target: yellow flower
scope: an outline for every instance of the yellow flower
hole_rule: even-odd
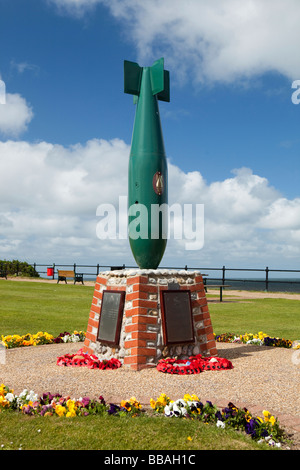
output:
[[[10,406],[9,405],[9,401],[5,399],[5,397],[1,395],[0,398],[0,407]]]
[[[141,409],[142,407],[142,406],[138,400],[134,397],[131,397],[129,401],[130,404],[136,408]]]
[[[270,415],[269,411],[265,410],[263,410],[263,413],[262,411],[264,418],[265,422],[268,422],[270,420],[271,414]]]
[[[166,394],[162,393],[160,396],[156,401],[151,398],[150,400],[150,404],[151,406],[154,410],[159,409],[166,406],[167,405],[172,402],[168,396]],[[138,406],[141,407],[141,405]]]
[[[190,435],[189,437],[188,435],[187,440],[192,441],[192,437]]]
[[[70,408],[75,406],[75,401],[70,399],[68,399],[66,403],[67,406],[70,410]]]
[[[269,420],[269,422],[270,422],[273,427],[276,422],[276,418],[273,416],[271,416]]]
[[[187,401],[200,401],[198,397],[194,394],[190,395],[191,394],[185,394],[184,396],[184,400]]]
[[[76,416],[76,412],[77,408],[76,404],[74,400],[69,399],[66,403],[68,410],[66,416],[67,417],[72,417]]]
[[[131,407],[129,402],[125,400],[122,400],[120,404],[121,406],[122,407],[126,409],[127,411],[131,411]]]
[[[157,402],[162,405],[165,406],[169,403],[169,399],[166,394],[162,393],[158,399]]]
[[[152,398],[150,400],[150,406],[153,408],[151,409],[155,409],[156,405],[156,401]]]

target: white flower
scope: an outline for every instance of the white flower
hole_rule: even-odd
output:
[[[80,339],[79,336],[78,336],[74,334],[72,334],[71,337],[71,341],[74,342],[79,342]]]
[[[225,423],[223,421],[219,420],[218,419],[216,425],[219,429],[220,428],[224,429],[225,427]]]
[[[172,416],[173,416],[174,413],[173,412],[170,406],[168,405],[166,405],[164,409],[164,411],[165,415],[169,417]]]
[[[190,408],[193,411],[198,409],[199,402],[195,401],[188,401],[187,404]]]
[[[177,416],[177,417],[181,415],[181,410],[175,402],[173,405],[173,410],[172,410],[175,416]]]
[[[185,407],[187,403],[183,399],[179,399],[175,401],[175,404],[180,407]]]
[[[27,396],[26,395],[26,400],[29,401],[30,401],[34,402],[38,400],[38,395],[34,393],[35,392],[31,390]]]
[[[262,342],[259,338],[254,338],[251,340],[247,341],[246,345],[247,344],[257,344],[261,345],[263,344],[263,340]]]
[[[181,413],[183,416],[188,415],[188,412],[186,408],[181,408]]]

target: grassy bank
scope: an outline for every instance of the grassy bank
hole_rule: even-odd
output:
[[[0,417],[0,445],[2,449],[43,450],[155,450],[241,450],[255,450],[269,447],[259,445],[244,434],[235,431],[231,429],[221,430],[212,425],[208,425],[200,422],[181,419],[168,419],[164,417],[146,417],[134,418],[124,417],[118,418],[111,416],[93,416],[70,418],[27,416],[13,412],[1,412]]]
[[[57,284],[40,282],[20,281],[8,281],[0,280],[0,296],[1,300],[0,309],[0,334],[20,334],[35,333],[38,331],[47,331],[55,336],[65,331],[77,329],[78,330],[86,330],[94,288],[91,286],[86,286],[79,284]]]
[[[300,339],[300,301],[287,299],[271,299],[267,298],[263,299],[254,299],[242,301],[238,297],[236,301],[217,303],[209,303],[209,309],[215,334],[221,334],[226,332],[230,332],[235,334],[254,333],[261,331],[271,336],[294,340]]]
[[[86,330],[94,287],[77,284],[59,284],[24,281],[12,281],[0,280],[0,335],[36,333],[38,331],[46,331],[55,336],[65,331]],[[216,334],[228,332],[239,334],[262,331],[269,335],[292,340],[300,339],[300,304],[299,300],[279,299],[254,299],[242,301],[239,297],[234,301],[218,303],[210,302],[209,307],[213,327]]]

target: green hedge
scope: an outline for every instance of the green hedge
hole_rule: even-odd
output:
[[[26,262],[24,262],[17,260],[8,261],[6,260],[0,260],[0,271],[2,275],[4,274],[12,276],[19,276],[36,277],[40,277],[38,273],[33,266],[32,266]]]

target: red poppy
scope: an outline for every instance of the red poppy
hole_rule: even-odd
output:
[[[195,356],[191,356],[186,360],[181,360],[170,358],[160,360],[157,366],[157,370],[165,373],[185,375],[192,374],[196,374],[202,371],[207,370],[217,370],[232,369],[233,367],[232,363],[228,360],[224,358],[214,357],[207,357],[203,358],[200,354]]]
[[[62,366],[82,367],[83,366],[87,367],[91,369],[95,369],[97,368],[102,370],[107,369],[115,369],[121,367],[121,362],[117,359],[113,358],[109,360],[102,360],[98,359],[96,355],[88,355],[80,350],[75,354],[67,354],[63,356],[57,357],[57,365]]]

